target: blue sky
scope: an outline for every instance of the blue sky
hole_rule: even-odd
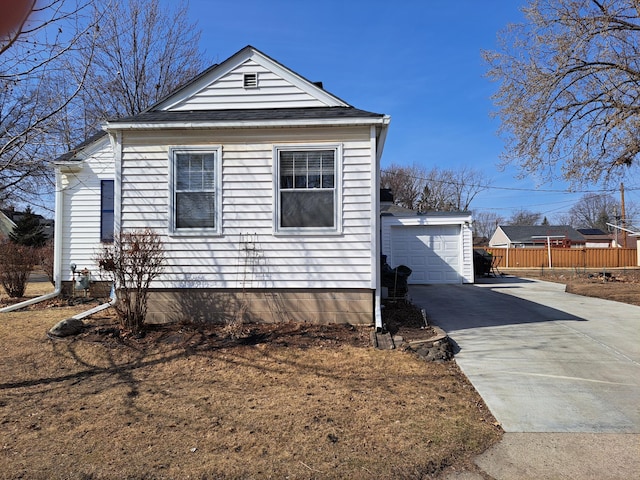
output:
[[[391,124],[381,167],[394,163],[404,165],[419,164],[427,167],[455,168],[466,166],[481,170],[495,187],[480,194],[472,204],[474,211],[493,211],[508,218],[514,210],[525,209],[540,212],[551,220],[558,214],[566,212],[583,193],[558,193],[567,187],[561,181],[538,186],[535,178],[517,180],[515,167],[500,172],[497,167],[503,144],[496,134],[498,122],[489,116],[493,108],[490,98],[496,86],[484,77],[485,68],[479,51],[496,47],[496,33],[507,25],[524,19],[519,9],[524,2],[516,0],[385,0],[325,0],[321,2],[298,0],[253,0],[231,1],[190,0],[190,17],[202,29],[201,50],[210,63],[221,62],[248,44],[252,45],[311,81],[322,81],[325,89],[358,108],[391,115]],[[626,179],[626,201],[640,204],[640,178]]]

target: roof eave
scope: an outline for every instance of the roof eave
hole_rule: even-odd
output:
[[[76,173],[83,169],[84,163],[84,159],[76,159],[73,160],[54,161],[54,166],[62,173]]]
[[[157,122],[122,122],[114,121],[106,123],[103,128],[107,131],[122,130],[145,130],[168,129],[197,129],[220,128],[279,128],[313,126],[369,126],[376,125],[385,126],[389,124],[391,118],[387,115],[377,117],[362,117],[330,119],[298,119],[276,120],[247,120],[225,121],[179,121]]]

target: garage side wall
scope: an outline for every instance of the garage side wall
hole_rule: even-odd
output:
[[[387,261],[392,268],[404,263],[416,272],[409,279],[409,283],[474,283],[473,256],[473,247],[471,223],[472,219],[470,215],[427,215],[402,216],[382,216],[381,221],[381,236],[382,254],[387,256]],[[396,242],[412,239],[411,255],[401,253],[409,248]],[[417,251],[417,247],[424,248],[424,252]],[[423,275],[422,270],[428,270]],[[438,275],[437,269],[442,270]]]

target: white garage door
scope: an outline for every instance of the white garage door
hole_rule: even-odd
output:
[[[393,267],[400,265],[406,265],[412,269],[412,273],[408,280],[409,284],[458,283],[462,283],[460,250],[461,238],[459,225],[446,225],[442,226],[413,226],[391,227],[391,235]]]

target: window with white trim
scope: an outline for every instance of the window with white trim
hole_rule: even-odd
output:
[[[340,161],[340,148],[336,146],[276,147],[277,180],[276,197],[276,231],[281,233],[335,232],[339,232],[339,217],[340,205],[338,168]]]
[[[220,232],[220,147],[194,147],[192,148],[177,148],[171,149],[171,223],[170,230],[176,234],[216,234]]]

